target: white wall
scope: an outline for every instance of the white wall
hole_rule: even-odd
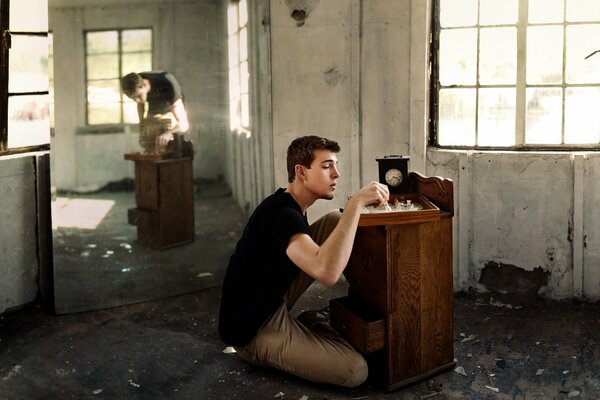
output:
[[[465,290],[471,287],[486,290],[479,282],[482,270],[488,262],[512,265],[526,272],[539,268],[551,273],[547,284],[539,293],[552,298],[579,297],[600,300],[600,212],[594,208],[600,196],[594,180],[600,170],[599,157],[594,154],[461,152],[427,148],[429,83],[428,78],[428,49],[431,0],[339,0],[334,2],[321,0],[270,0],[271,16],[273,159],[276,186],[286,186],[285,151],[293,137],[313,133],[337,140],[341,144],[340,167],[342,175],[334,201],[317,203],[309,214],[309,219],[315,219],[329,209],[343,205],[347,196],[360,186],[377,177],[376,158],[386,154],[411,155],[410,169],[454,179],[455,190],[454,247],[454,268],[455,290]],[[291,16],[293,9],[304,9],[309,15],[301,27]]]
[[[31,302],[35,300],[38,292],[38,272],[39,264],[37,259],[36,212],[35,158],[31,156],[19,156],[15,157],[0,157],[0,185],[2,189],[0,193],[0,219],[2,223],[0,231],[0,270],[2,277],[0,281],[0,313],[10,310]]]
[[[226,50],[226,2],[214,0],[99,0],[92,2],[84,0],[50,0],[49,25],[54,37],[55,135],[52,139],[52,182],[60,189],[86,190],[100,187],[109,182],[133,177],[133,168],[123,158],[123,152],[140,151],[135,138],[125,137],[115,140],[115,135],[129,132],[129,136],[137,136],[137,126],[126,127],[116,126],[108,134],[85,128],[85,95],[84,30],[152,27],[154,39],[154,69],[171,71],[182,85],[191,126],[190,134],[195,146],[194,178],[216,179],[224,175],[224,138],[228,124]],[[105,169],[103,174],[89,174],[88,171]],[[108,165],[106,153],[112,154]],[[80,168],[85,164],[87,169]]]

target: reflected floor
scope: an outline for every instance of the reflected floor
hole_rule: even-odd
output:
[[[206,182],[195,185],[195,242],[165,250],[156,250],[136,244],[137,228],[127,223],[127,209],[135,207],[135,193],[131,191],[105,191],[92,194],[60,195],[52,202],[55,294],[56,313],[68,313],[112,307],[188,293],[220,285],[229,259],[246,221],[246,217],[232,197],[226,184],[219,182]]]

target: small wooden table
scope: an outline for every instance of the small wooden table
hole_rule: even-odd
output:
[[[453,186],[451,180],[434,177],[428,178],[412,171],[409,177],[413,193],[393,196],[423,204],[423,210],[368,214],[361,216],[352,254],[344,274],[349,282],[348,297],[331,300],[331,325],[356,348],[364,354],[369,364],[370,374],[388,392],[408,385],[454,367],[453,330],[452,222],[453,212]]]
[[[159,250],[190,243],[194,241],[194,196],[192,172],[192,158],[169,159],[159,154],[129,153],[124,155],[124,159],[135,161],[135,194],[137,207],[128,210],[128,223],[137,226],[138,243]]]

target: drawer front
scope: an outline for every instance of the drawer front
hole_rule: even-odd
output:
[[[380,350],[385,347],[385,319],[375,312],[366,308],[364,305],[349,297],[330,300],[330,318],[332,327],[345,339],[361,353],[366,354]]]

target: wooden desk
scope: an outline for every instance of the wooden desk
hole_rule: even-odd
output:
[[[425,198],[425,208],[420,211],[408,211],[380,214],[362,214],[352,254],[345,272],[350,287],[347,297],[332,300],[330,313],[332,326],[355,347],[364,354],[369,364],[370,376],[380,383],[386,391],[395,390],[454,367],[453,332],[452,226],[453,208],[453,192],[452,181],[436,177],[428,178],[414,172],[410,174],[412,199]]]
[[[164,249],[189,243],[194,241],[194,197],[191,158],[164,159],[159,155],[136,153],[125,154],[125,159],[135,161],[135,194],[137,207],[128,210],[128,223],[137,226],[138,238],[138,243],[156,249]]]

